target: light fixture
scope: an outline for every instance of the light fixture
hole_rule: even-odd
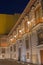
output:
[[[16,38],[16,35],[13,36]]]
[[[19,30],[20,33],[23,31]]]
[[[42,18],[43,20],[43,17]]]
[[[14,38],[10,39],[12,42],[13,39]]]
[[[27,24],[30,24],[30,21],[28,21]]]

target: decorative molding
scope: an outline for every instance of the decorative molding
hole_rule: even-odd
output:
[[[30,0],[30,1],[27,5],[20,17],[17,22],[12,29],[8,35],[9,36],[12,34],[17,25],[21,22],[22,18],[24,18],[25,14],[27,14],[29,11],[31,7],[34,3],[36,0]],[[31,5],[30,6],[30,4],[31,4]]]

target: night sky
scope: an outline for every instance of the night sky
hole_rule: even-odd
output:
[[[29,1],[30,0],[0,0],[0,14],[11,14],[18,13],[22,13],[24,9]]]

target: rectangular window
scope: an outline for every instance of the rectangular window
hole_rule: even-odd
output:
[[[42,21],[39,20],[41,20],[42,14],[42,10],[41,6],[39,7],[35,10],[35,12],[36,24]]]
[[[29,49],[29,39],[26,39],[25,41],[26,45],[26,49]]]
[[[16,50],[16,45],[14,45],[14,53]]]
[[[29,59],[29,53],[27,53],[27,59]]]
[[[12,45],[10,48],[10,51],[12,51]]]
[[[38,45],[39,45],[43,44],[43,29],[40,29],[38,32]]]

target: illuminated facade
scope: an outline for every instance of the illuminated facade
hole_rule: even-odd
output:
[[[7,59],[8,58],[9,58],[21,61],[33,63],[38,64],[43,64],[43,0],[31,0],[28,4],[24,11],[23,12],[15,25],[9,34],[7,39],[8,47],[7,46],[6,51],[7,57],[3,57]]]

